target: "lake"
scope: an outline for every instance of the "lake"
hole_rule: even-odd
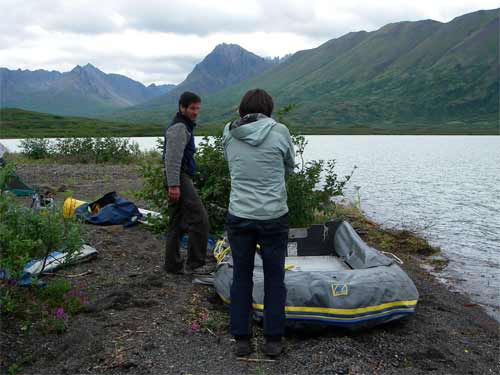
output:
[[[440,276],[453,282],[456,287],[470,294],[475,301],[487,307],[490,313],[500,320],[500,137],[496,136],[307,136],[308,144],[305,154],[306,160],[319,159],[336,159],[339,176],[349,174],[355,164],[357,168],[346,190],[347,197],[354,200],[358,186],[361,200],[361,207],[367,216],[387,227],[406,228],[420,233],[434,245],[439,246],[450,261],[449,265]],[[156,137],[129,138],[138,142],[142,150],[154,148]],[[1,140],[12,151],[16,151],[20,140]]]

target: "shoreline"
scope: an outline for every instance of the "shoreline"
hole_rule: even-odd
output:
[[[232,343],[227,328],[229,316],[213,290],[192,284],[190,276],[170,276],[161,272],[163,242],[143,228],[100,227],[85,225],[91,243],[100,252],[96,260],[57,272],[57,277],[93,270],[91,274],[73,280],[88,291],[94,302],[92,308],[76,316],[65,333],[58,335],[22,331],[18,321],[1,318],[5,330],[1,340],[2,356],[1,367],[20,362],[30,352],[33,360],[24,365],[23,373],[119,373],[126,371],[134,373],[266,373],[311,372],[315,373],[388,374],[393,373],[418,374],[433,371],[440,373],[494,373],[500,371],[496,357],[499,338],[499,324],[465,294],[452,291],[421,265],[427,261],[437,269],[446,263],[433,256],[436,250],[425,241],[409,232],[387,229],[363,216],[351,207],[343,207],[336,212],[336,217],[348,220],[367,243],[380,250],[393,252],[405,262],[403,268],[414,281],[421,296],[415,315],[404,320],[357,333],[332,330],[320,333],[288,332],[286,342],[286,354],[274,363],[243,363],[234,359],[231,353]],[[28,185],[42,185],[72,193],[76,199],[91,200],[109,191],[115,191],[144,208],[149,208],[133,196],[133,192],[141,188],[141,182],[133,165],[58,164],[30,163],[18,165],[18,173]],[[210,316],[209,324],[194,332],[189,328],[198,320],[200,308]],[[61,202],[66,193],[56,191],[56,200]],[[262,340],[262,330],[256,326],[257,341]]]
[[[453,258],[444,250],[443,251],[441,245],[431,246],[439,249],[435,255],[430,256],[426,259],[422,259],[419,265],[423,270],[431,275],[442,284],[455,292],[465,295],[474,303],[482,307],[488,315],[494,319],[500,324],[500,306],[484,303],[485,297],[480,295],[468,292],[464,282],[466,280],[460,277],[465,275],[460,275],[452,274],[456,271],[446,269],[450,264],[455,262]],[[370,221],[375,222],[382,230],[397,231],[400,229],[390,228],[376,221],[376,219],[362,213],[360,214]],[[430,243],[430,240],[426,239],[423,234],[414,233],[415,237],[421,238],[425,241]],[[352,202],[342,202],[343,204],[352,205]]]
[[[434,131],[428,132],[415,130],[401,131],[390,131],[360,132],[328,130],[328,128],[321,128],[301,129],[292,127],[292,130],[301,135],[308,136],[326,136],[330,135],[341,136],[500,136],[500,130],[473,132],[448,132]],[[105,132],[94,131],[84,132],[68,132],[40,133],[36,132],[32,133],[10,133],[2,134],[0,141],[5,140],[11,140],[35,138],[47,138],[51,139],[64,138],[103,138],[107,137],[128,138],[146,138],[155,137],[153,138],[163,137],[162,129],[162,125],[157,131],[144,133],[143,130],[126,132],[124,133],[119,131]],[[222,132],[224,126],[211,127],[208,129],[204,129],[202,124],[199,130],[198,128],[196,137],[215,136]],[[92,136],[87,135],[91,132]]]

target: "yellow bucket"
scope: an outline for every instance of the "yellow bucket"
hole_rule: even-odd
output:
[[[87,202],[77,200],[73,198],[69,197],[64,201],[63,208],[63,216],[69,218],[69,217],[73,217],[75,213],[75,209],[81,205],[86,203]]]

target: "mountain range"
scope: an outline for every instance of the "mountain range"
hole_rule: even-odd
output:
[[[116,109],[136,105],[162,95],[173,89],[176,85],[157,85],[153,84],[146,86],[125,76],[117,74],[107,74],[90,64],[83,66],[78,65],[69,72],[64,72],[40,70],[31,71],[27,70],[10,70],[6,68],[0,68],[0,107],[14,107],[63,115],[84,115],[91,116],[103,111]]]
[[[227,44],[223,43],[216,46],[214,50],[195,66],[192,72],[187,76],[185,80],[174,89],[166,94],[161,96],[150,102],[152,104],[157,103],[162,104],[169,101],[177,102],[179,94],[187,90],[193,91],[203,96],[247,80],[264,72],[277,63],[273,60],[265,59],[254,54],[235,44]]]
[[[268,90],[275,99],[277,108],[290,104],[297,105],[287,119],[294,124],[309,127],[365,128],[391,130],[403,126],[425,126],[429,125],[458,126],[475,123],[488,123],[492,131],[498,133],[499,122],[499,47],[500,13],[498,9],[476,12],[458,17],[447,23],[430,20],[392,23],[372,32],[353,32],[329,41],[314,49],[299,51],[283,62],[272,67],[261,74],[207,96],[202,109],[201,122],[223,123],[234,117],[239,100],[248,89],[259,87]],[[162,108],[156,99],[138,106],[127,108],[114,114],[115,119],[139,122],[143,121],[158,122],[176,109],[165,101]]]
[[[37,71],[0,69],[0,87],[1,91],[0,106],[4,108],[11,107],[63,115],[98,116],[123,108],[131,107],[147,102],[152,106],[176,103],[180,94],[188,89],[201,95],[205,95],[241,82],[261,73],[276,64],[279,60],[264,59],[234,44],[223,44],[219,45],[197,65],[180,85],[154,85],[146,86],[125,76],[116,74],[107,74],[90,64],[83,66],[77,66],[69,72],[63,73],[55,71],[35,70]]]
[[[184,90],[194,91],[202,95],[203,101],[200,123],[222,124],[234,117],[236,107],[241,97],[248,89],[258,87],[268,90],[275,100],[275,108],[295,103],[295,108],[286,118],[297,127],[332,128],[355,131],[388,129],[393,132],[402,127],[455,126],[461,129],[472,128],[478,124],[498,134],[499,122],[499,47],[500,9],[478,11],[458,17],[446,23],[430,20],[391,23],[371,32],[362,31],[349,33],[312,49],[297,52],[283,60],[273,60],[262,58],[234,44],[221,44],[202,60],[179,86],[157,86],[154,94],[152,89],[122,76],[103,73],[93,66],[78,67],[67,73],[40,71],[9,71],[5,80],[5,69],[1,69],[2,107],[8,106],[54,113],[83,115],[135,123],[165,123],[175,110],[178,96]],[[82,113],[82,106],[86,106],[86,113]]]

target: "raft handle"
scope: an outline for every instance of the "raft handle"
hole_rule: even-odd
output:
[[[385,255],[389,255],[393,257],[396,261],[398,263],[401,265],[405,264],[404,263],[399,257],[392,253],[383,251],[380,251],[381,253]]]

